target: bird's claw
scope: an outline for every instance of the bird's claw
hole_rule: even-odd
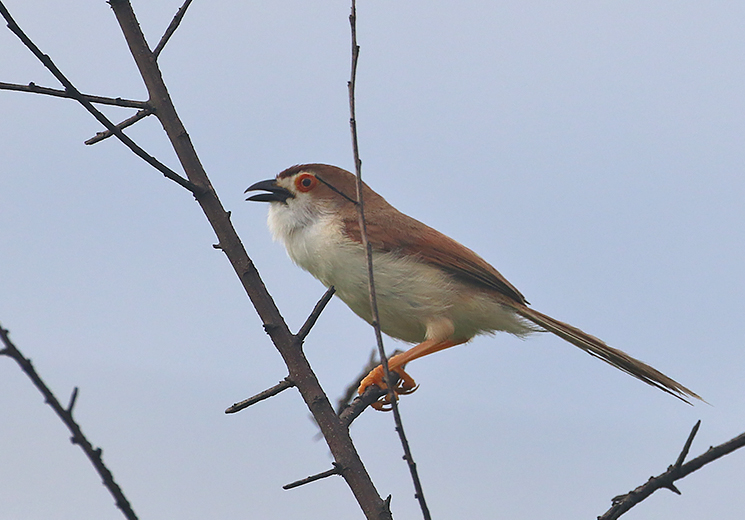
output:
[[[398,395],[407,395],[412,393],[417,390],[419,386],[412,377],[399,367],[390,372],[398,377],[393,389],[394,398],[398,400]],[[385,381],[385,374],[381,364],[374,369],[362,380],[358,390],[358,394],[362,395],[367,388],[374,385],[384,390],[389,388]],[[381,411],[390,411],[392,408],[391,397],[391,393],[389,392],[371,405],[374,409]]]

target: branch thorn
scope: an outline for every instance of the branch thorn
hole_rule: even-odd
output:
[[[74,387],[74,388],[71,394],[68,406],[67,406],[66,410],[71,416],[78,394],[78,387]]]

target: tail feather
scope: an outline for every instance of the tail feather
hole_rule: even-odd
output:
[[[652,386],[656,387],[690,404],[688,397],[703,400],[697,394],[650,366],[634,358],[622,351],[609,346],[601,340],[577,328],[532,309],[522,305],[515,305],[514,308],[517,314],[569,342],[592,355]]]

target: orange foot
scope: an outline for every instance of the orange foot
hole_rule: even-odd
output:
[[[397,375],[398,379],[394,388],[394,395],[397,399],[399,394],[404,395],[410,394],[417,390],[418,386],[412,377],[405,372],[401,366],[391,371],[393,375]],[[362,395],[367,388],[374,385],[382,389],[387,389],[387,385],[385,382],[384,371],[381,364],[374,369],[362,380],[358,390],[358,394]],[[371,405],[375,409],[381,411],[388,411],[392,410],[390,394],[387,394]]]

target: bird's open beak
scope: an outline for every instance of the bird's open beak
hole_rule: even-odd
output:
[[[262,193],[251,196],[246,199],[248,201],[271,202],[286,202],[287,199],[295,197],[288,189],[278,186],[275,179],[270,179],[255,183],[246,189],[244,193],[251,191],[263,190],[270,193]]]

